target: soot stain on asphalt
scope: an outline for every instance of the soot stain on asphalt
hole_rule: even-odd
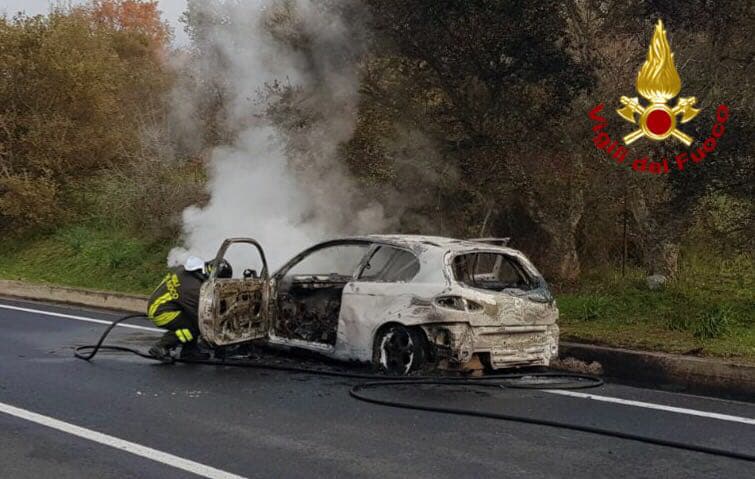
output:
[[[150,345],[155,342],[158,333],[133,332],[118,338],[118,342],[123,342],[131,344],[144,345]]]

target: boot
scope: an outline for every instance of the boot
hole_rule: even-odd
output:
[[[148,351],[149,355],[158,360],[164,363],[172,363],[174,360],[169,349],[159,343],[152,346]]]
[[[185,343],[182,347],[180,354],[179,359],[184,360],[192,361],[193,360],[206,360],[210,358],[210,354],[207,352],[202,350],[197,343],[197,340],[189,343]]]
[[[157,359],[164,363],[172,363],[174,360],[170,352],[177,346],[179,342],[174,332],[168,331],[162,336],[158,342],[149,349],[149,355],[156,359]]]

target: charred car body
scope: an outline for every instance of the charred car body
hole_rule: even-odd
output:
[[[246,244],[256,248],[262,260],[261,273],[246,269],[241,279],[210,278],[202,287],[199,318],[202,335],[213,346],[220,347],[263,338],[270,344],[306,349],[339,360],[370,362],[383,371],[394,374],[406,374],[423,367],[474,369],[482,365],[495,369],[528,365],[547,365],[558,353],[558,310],[542,276],[522,253],[489,240],[461,240],[439,237],[403,235],[371,235],[324,242],[306,250],[289,261],[274,274],[269,275],[262,247],[252,238],[227,239],[218,252],[218,259],[224,258],[231,245]]]

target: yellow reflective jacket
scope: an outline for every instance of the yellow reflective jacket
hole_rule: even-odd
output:
[[[154,291],[149,299],[147,315],[157,326],[164,326],[174,319],[183,312],[193,322],[197,321],[199,302],[199,292],[205,278],[200,271],[190,272],[179,266],[175,268],[171,268],[163,280]]]

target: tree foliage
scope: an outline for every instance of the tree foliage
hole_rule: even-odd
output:
[[[146,1],[140,0],[94,0],[89,4],[80,8],[98,27],[117,32],[126,32],[130,34],[136,33],[144,36],[149,39],[149,45],[156,48],[163,48],[169,41],[172,34],[169,24],[161,18],[157,0]]]
[[[454,181],[442,183],[435,206],[447,221],[438,232],[469,237],[491,233],[515,234],[508,230],[521,209],[539,228],[528,233],[515,232],[517,244],[533,253],[541,253],[548,272],[571,279],[580,274],[576,250],[576,229],[582,215],[584,170],[579,157],[580,146],[574,145],[570,118],[575,99],[592,86],[592,66],[578,63],[568,52],[565,32],[568,27],[562,12],[548,4],[499,1],[459,2],[435,2],[419,8],[406,2],[379,0],[370,2],[380,43],[367,67],[365,101],[373,109],[388,103],[389,124],[400,125],[428,138],[437,151],[436,169],[453,174]],[[542,248],[525,244],[536,238],[544,238],[547,245]]]
[[[659,2],[643,0],[624,2],[573,0],[556,3],[491,1],[439,2],[418,6],[397,1],[371,0],[378,40],[365,69],[364,120],[354,136],[361,146],[351,151],[359,170],[369,158],[381,175],[399,189],[396,156],[385,148],[402,129],[429,138],[436,171],[453,172],[448,181],[430,181],[427,188],[436,190],[435,212],[445,218],[429,226],[460,236],[488,231],[497,235],[513,236],[515,245],[536,256],[552,278],[575,279],[582,264],[601,264],[622,257],[625,220],[630,256],[651,271],[674,275],[679,246],[696,219],[696,206],[712,195],[732,195],[752,203],[753,169],[751,120],[752,110],[752,44],[739,33],[753,27],[753,6],[742,2]],[[603,101],[610,116],[620,96],[634,93],[637,71],[644,60],[652,26],[660,17],[667,23],[686,94],[697,96],[705,113],[687,129],[701,141],[708,136],[717,104],[730,104],[739,118],[728,129],[715,157],[687,171],[659,177],[636,173],[610,163],[593,147],[586,112]],[[673,158],[680,144],[644,142],[637,143],[654,159]],[[610,132],[613,138],[622,137],[618,119]],[[410,189],[423,184],[414,177]]]
[[[754,140],[753,55],[753,4],[739,1],[567,0],[560,2],[524,2],[508,0],[409,2],[398,0],[363,0],[362,4],[330,0],[317,7],[334,9],[359,39],[343,48],[342,63],[356,63],[359,87],[355,109],[327,91],[328,71],[312,71],[321,83],[302,89],[281,78],[261,91],[278,99],[266,113],[289,135],[292,165],[314,164],[326,175],[335,170],[355,178],[365,197],[374,198],[397,217],[400,231],[465,237],[512,236],[515,246],[532,255],[550,278],[572,281],[586,268],[618,261],[626,253],[630,261],[673,276],[681,244],[694,238],[715,254],[746,250],[753,231]],[[178,211],[201,198],[202,156],[212,147],[228,143],[255,118],[237,118],[227,72],[235,49],[255,48],[242,42],[224,50],[211,41],[218,26],[249,19],[229,18],[225,4],[234,0],[191,1],[183,18],[193,44],[179,52],[167,50],[172,33],[152,0],[93,0],[81,7],[54,10],[48,16],[0,18],[0,228],[46,227],[87,208],[161,238],[176,232]],[[606,103],[605,114],[614,116],[607,133],[619,139],[627,126],[613,114],[622,95],[634,96],[636,74],[645,57],[652,27],[659,17],[665,21],[683,84],[682,95],[696,96],[703,113],[683,129],[698,140],[707,138],[717,104],[729,104],[732,118],[715,154],[682,172],[656,176],[634,172],[608,161],[594,146],[587,112],[598,103]],[[317,45],[292,12],[294,1],[282,0],[268,12],[265,25],[271,37],[298,52],[301,62],[315,64],[323,50],[341,52],[336,44]],[[356,119],[352,134],[337,146],[338,166],[306,161],[323,155],[312,142],[323,122],[339,114],[341,107]],[[670,158],[681,150],[678,143],[637,142],[653,159]],[[171,118],[165,103],[169,93],[184,108],[182,123]],[[127,215],[145,204],[154,214]],[[190,91],[193,102],[180,102],[180,91]]]
[[[0,18],[0,225],[3,229],[50,225],[67,213],[71,206],[85,194],[83,182],[105,170],[123,166],[140,151],[143,126],[160,110],[159,97],[169,84],[169,77],[156,53],[167,36],[142,32],[142,25],[157,25],[160,16],[155,12],[142,16],[137,23],[130,14],[102,16],[107,6],[133,7],[141,2],[102,2],[72,10],[55,10],[47,16]],[[102,22],[107,17],[119,27]],[[154,1],[143,5],[154,8]]]

